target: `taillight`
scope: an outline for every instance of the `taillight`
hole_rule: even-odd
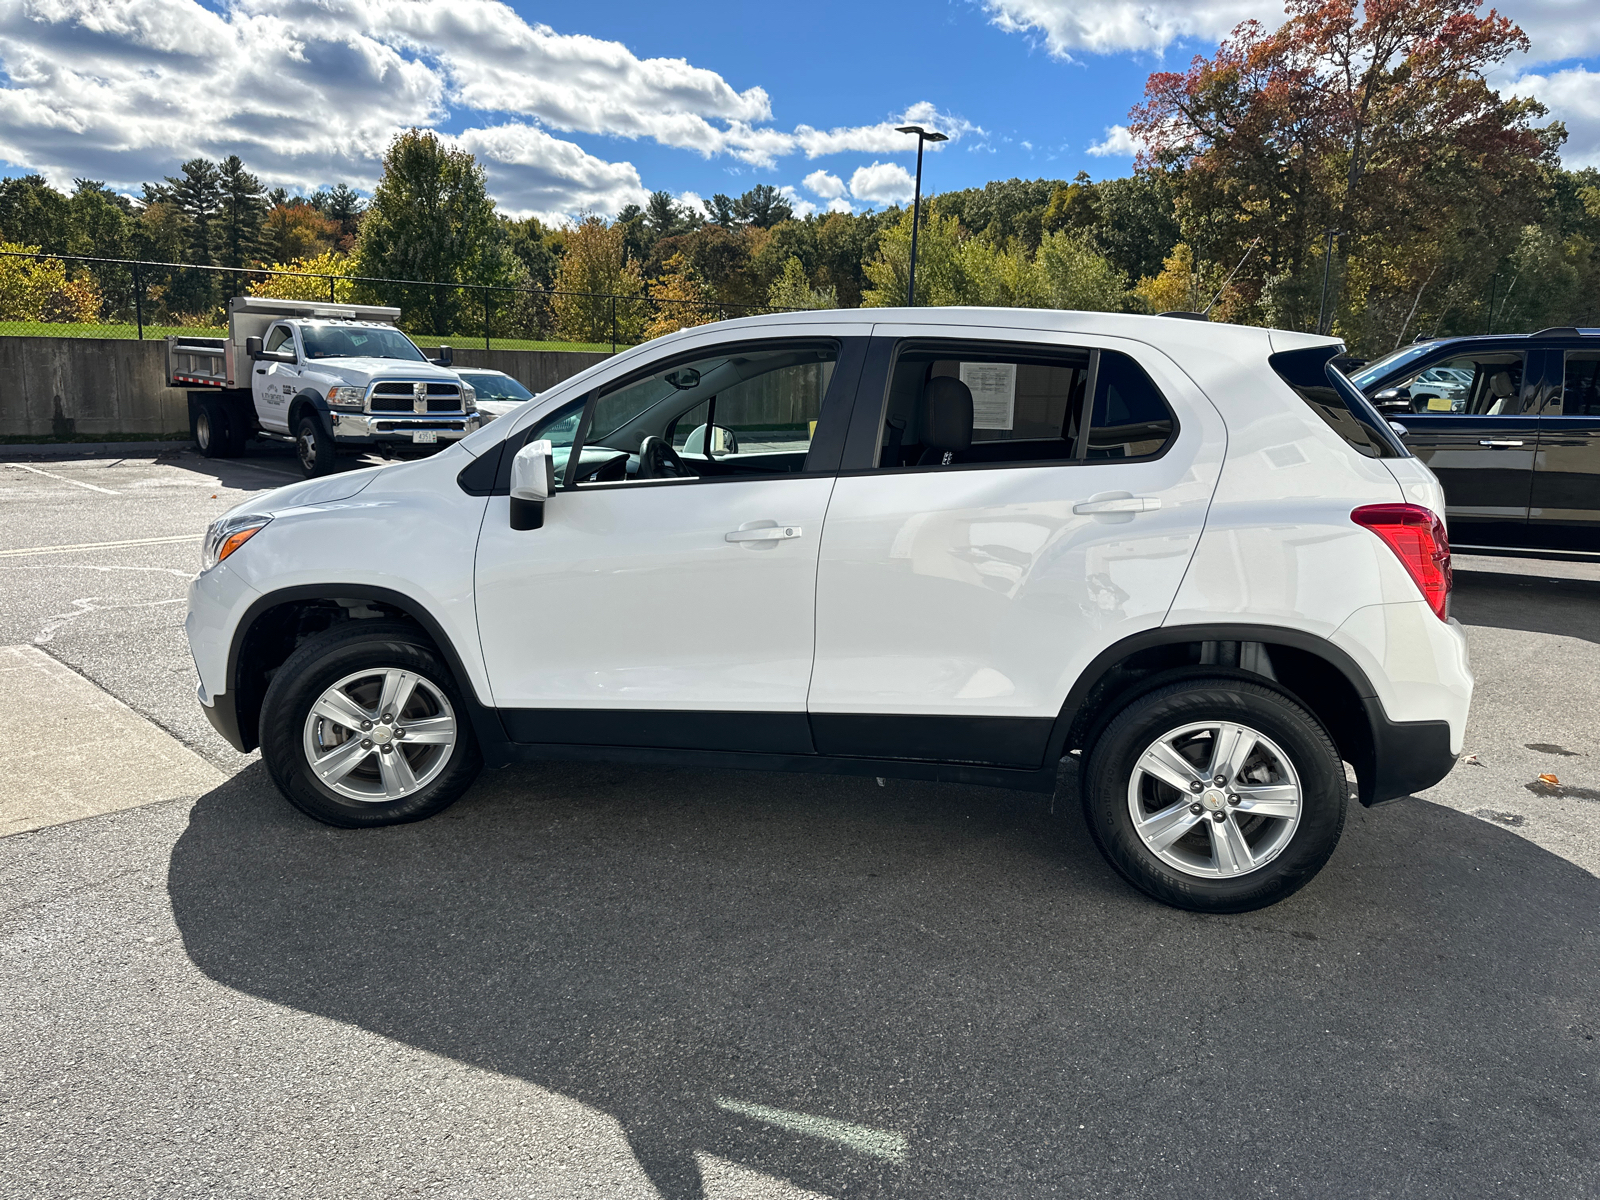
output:
[[[1351,513],[1352,520],[1376,533],[1399,557],[1437,616],[1446,620],[1452,580],[1451,558],[1445,526],[1436,513],[1424,506],[1408,504],[1378,504],[1359,507]]]

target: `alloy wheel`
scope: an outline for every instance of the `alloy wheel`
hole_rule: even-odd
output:
[[[452,756],[458,740],[457,717],[441,689],[418,673],[397,668],[354,672],[325,689],[307,713],[303,733],[304,752],[313,774],[326,786],[344,797],[366,802],[390,802],[417,793],[438,777]]]
[[[1303,793],[1299,777],[1287,754],[1266,735],[1236,722],[1214,721],[1186,724],[1155,739],[1138,758],[1128,784],[1128,804],[1134,830],[1145,846],[1165,863],[1186,874],[1204,878],[1233,878],[1261,869],[1278,856],[1289,843],[1301,819]]]

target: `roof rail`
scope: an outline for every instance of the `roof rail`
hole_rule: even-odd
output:
[[[1207,314],[1200,312],[1180,310],[1175,310],[1160,313],[1161,316],[1204,321],[1211,320]]]
[[[1576,327],[1550,327],[1535,332],[1531,336],[1535,338],[1560,337],[1576,336],[1580,335],[1580,330]]]
[[[1414,339],[1413,344],[1420,344],[1436,340],[1444,340],[1435,335],[1419,333]]]

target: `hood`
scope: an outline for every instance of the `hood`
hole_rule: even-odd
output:
[[[308,360],[301,373],[323,373],[344,377],[361,376],[369,379],[385,377],[407,380],[430,380],[459,383],[460,379],[453,370],[430,363],[384,358],[360,357],[343,357]]]
[[[291,509],[343,500],[356,495],[369,486],[386,467],[372,467],[292,484],[255,497],[236,509],[266,515],[274,515]]]

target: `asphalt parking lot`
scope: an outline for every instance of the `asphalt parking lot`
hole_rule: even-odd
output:
[[[279,799],[256,758],[228,749],[199,715],[180,623],[204,523],[250,494],[299,478],[287,456],[208,462],[186,453],[163,459],[0,463],[0,647],[32,647],[105,694],[219,780],[158,801],[0,838],[0,1194],[32,1197],[393,1196],[702,1198],[1068,1196],[1589,1196],[1600,1190],[1600,566],[1478,558],[1458,560],[1455,612],[1468,629],[1478,681],[1466,762],[1427,795],[1351,814],[1339,851],[1316,882],[1281,906],[1236,918],[1199,918],[1145,901],[1104,867],[1075,814],[1070,779],[1048,800],[956,785],[565,764],[493,772],[439,819],[389,830],[340,832],[306,820]],[[128,762],[105,749],[107,791]],[[87,756],[71,740],[44,751]]]

